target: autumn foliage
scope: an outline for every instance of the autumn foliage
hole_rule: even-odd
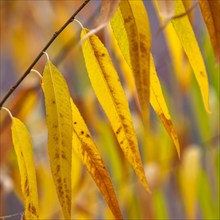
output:
[[[219,82],[219,45],[220,21],[217,15],[220,10],[220,2],[204,0],[192,1],[179,0],[173,1],[112,0],[92,1],[87,0],[81,5],[72,1],[68,3],[51,3],[58,12],[65,15],[67,8],[65,4],[72,4],[71,12],[77,11],[65,24],[66,16],[49,42],[23,76],[19,76],[16,85],[1,95],[1,169],[4,174],[1,178],[1,203],[6,203],[7,198],[5,178],[9,178],[14,185],[9,189],[15,192],[24,207],[20,212],[23,219],[170,219],[182,218],[195,220],[199,216],[205,219],[219,219],[219,152],[217,148],[219,136]],[[67,57],[52,59],[54,51],[48,49],[56,44],[57,40],[62,46],[59,53],[68,54],[68,48],[75,48]],[[193,22],[200,12],[200,23],[205,31],[202,41]],[[15,60],[19,64],[20,43],[16,41],[13,55]],[[166,46],[166,53],[161,60],[157,54],[163,50],[155,44],[162,41]],[[101,7],[97,18],[93,18],[87,22],[80,15],[86,16],[95,14],[95,7]],[[34,83],[25,88],[21,85],[29,76]],[[0,4],[5,10],[14,4],[5,2]],[[162,66],[169,65],[166,70],[159,68],[158,61],[163,61]],[[57,66],[60,61],[66,62],[66,66]],[[159,25],[154,32],[155,17]],[[24,29],[23,37],[32,31]],[[2,206],[0,211],[2,216],[6,215]],[[24,53],[21,60],[29,55]],[[1,76],[1,87],[4,82]],[[74,28],[69,26],[74,22]],[[212,161],[207,166],[206,161]],[[211,139],[210,143],[205,140]],[[30,77],[35,74],[35,78]]]

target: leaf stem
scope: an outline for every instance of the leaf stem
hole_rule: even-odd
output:
[[[59,30],[55,32],[51,38],[38,55],[32,63],[24,73],[21,77],[16,83],[15,85],[11,87],[11,88],[4,97],[1,101],[0,103],[0,107],[2,107],[5,102],[10,96],[14,91],[26,77],[31,71],[31,70],[39,60],[44,53],[50,46],[54,41],[63,31],[74,19],[77,14],[88,4],[90,0],[85,0],[84,2],[74,13],[66,22]]]

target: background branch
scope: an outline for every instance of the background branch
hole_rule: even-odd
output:
[[[74,13],[66,22],[58,31],[56,31],[52,37],[44,47],[32,63],[24,73],[21,77],[16,83],[15,85],[11,87],[11,88],[1,101],[0,104],[0,108],[2,107],[5,102],[10,96],[14,91],[26,77],[30,72],[31,70],[39,60],[44,53],[50,46],[54,41],[63,31],[74,19],[79,12],[87,5],[90,0],[85,0],[84,2]]]

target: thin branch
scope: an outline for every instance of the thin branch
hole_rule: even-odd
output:
[[[5,102],[10,96],[14,91],[26,77],[30,72],[31,70],[39,60],[44,53],[50,46],[54,41],[63,31],[74,19],[79,12],[87,5],[90,0],[85,0],[84,2],[75,12],[66,22],[58,31],[56,31],[52,37],[44,47],[38,55],[33,62],[24,73],[14,86],[12,86],[10,90],[8,92],[4,97],[0,103],[0,107],[2,107]]]

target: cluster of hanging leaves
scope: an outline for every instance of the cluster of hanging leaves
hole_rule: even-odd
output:
[[[125,0],[119,1],[103,0],[100,19],[97,27],[91,31],[82,27],[81,36],[84,59],[90,81],[99,102],[108,118],[120,147],[126,159],[133,168],[140,181],[148,192],[150,191],[142,163],[128,102],[118,75],[109,55],[108,51],[95,33],[109,23],[113,32],[113,37],[124,60],[131,70],[123,74],[130,74],[129,79],[135,86],[140,106],[143,123],[148,130],[149,118],[149,109],[151,105],[163,124],[174,143],[179,157],[180,157],[180,148],[177,135],[163,94],[151,51],[151,40],[150,25],[146,8],[142,1]],[[71,219],[71,205],[72,201],[71,184],[74,171],[72,160],[72,153],[78,155],[95,182],[116,219],[123,219],[108,170],[78,109],[72,99],[65,79],[56,67],[48,60],[43,71],[42,86],[45,99],[46,119],[48,130],[48,148],[52,175],[63,214],[66,219]],[[209,113],[209,92],[207,75],[203,59],[192,27],[182,0],[174,1],[155,1],[155,5],[163,20],[169,19],[179,39],[191,65],[200,89],[205,108]],[[38,219],[39,214],[38,207],[38,195],[31,141],[25,126],[19,119],[12,117],[12,136],[21,176],[21,185],[25,207],[24,219]],[[199,0],[199,5],[210,36],[217,63],[219,63],[219,36],[220,30],[218,13],[220,5],[218,1]]]

